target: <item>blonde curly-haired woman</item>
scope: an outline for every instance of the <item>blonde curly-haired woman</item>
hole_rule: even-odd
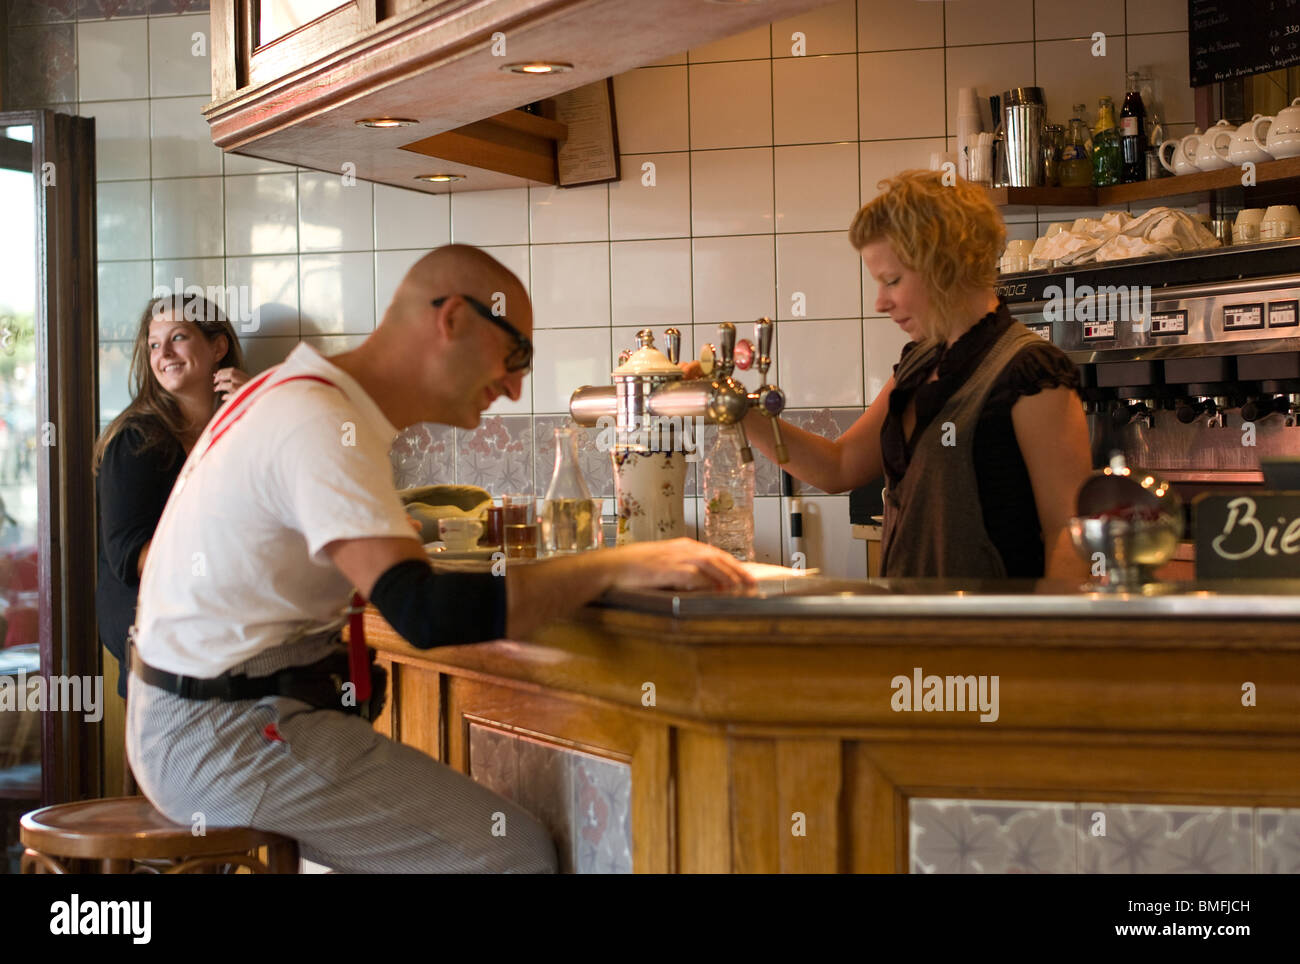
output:
[[[783,422],[790,474],[830,492],[843,492],[883,477],[887,480],[881,572],[885,577],[1005,578],[1082,578],[1087,569],[1071,547],[1068,526],[1078,489],[1091,470],[1090,444],[1075,368],[1063,352],[1014,320],[995,292],[998,258],[1006,242],[1002,219],[981,188],[962,180],[950,186],[939,172],[907,171],[878,185],[882,193],[856,213],[848,235],[879,287],[875,308],[910,336],[891,379],[863,415],[839,439],[829,440]],[[771,433],[756,423],[748,434],[754,445],[771,457]]]

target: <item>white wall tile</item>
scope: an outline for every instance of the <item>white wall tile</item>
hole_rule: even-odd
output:
[[[244,351],[246,370],[251,375],[256,375],[275,365],[282,363],[299,343],[299,339],[295,337],[251,337],[240,340]]]
[[[225,178],[226,192],[226,214],[225,223],[226,253],[231,256],[296,252],[298,247],[297,175],[291,174],[268,174]]]
[[[859,55],[858,95],[859,99],[860,137],[864,140],[945,136],[943,50],[868,53]]]
[[[528,188],[456,193],[451,194],[452,241],[457,242],[481,246],[488,245],[504,245],[528,243]]]
[[[149,102],[144,100],[112,102],[108,101],[86,104],[80,108],[79,115],[96,118],[96,177],[98,181],[138,178],[148,178],[150,174],[150,129]]]
[[[789,58],[773,62],[773,123],[775,144],[802,144],[858,140],[857,97],[858,93],[856,57],[850,55]]]
[[[437,195],[377,184],[373,185],[376,248],[380,250],[407,248],[432,248],[447,244],[450,239],[450,196],[446,194]]]
[[[755,561],[773,565],[783,565],[783,542],[781,528],[781,499],[777,497],[757,497],[754,501],[754,541]]]
[[[859,51],[889,50],[928,47],[941,47],[944,42],[944,2],[908,2],[900,3],[895,0],[858,0],[857,27]]]
[[[101,423],[114,419],[131,401],[130,368],[133,345],[128,342],[100,342],[98,349],[99,416]]]
[[[1163,109],[1160,113],[1167,123],[1194,123],[1196,119],[1194,91],[1189,85],[1189,43],[1187,33],[1167,33],[1163,34],[1129,35],[1127,39],[1128,70],[1136,70],[1153,78],[1157,102]],[[1148,115],[1152,108],[1147,104]]]
[[[1124,0],[1094,0],[1086,5],[1063,2],[1059,0],[1034,0],[1034,38],[1039,41],[1050,39],[1075,38],[1091,38],[1096,31],[1117,38],[1125,32]],[[1038,63],[1040,67],[1044,62],[1040,56]]]
[[[100,183],[97,188],[97,250],[99,260],[121,260],[147,258],[151,255],[151,225],[149,213],[150,184],[146,181]]]
[[[210,287],[219,288],[224,286],[224,260],[220,258],[204,258],[200,259],[160,259],[153,262],[152,278],[154,287],[164,286],[173,291],[195,285],[206,289]],[[224,302],[220,302],[224,310]]]
[[[687,67],[657,67],[637,69],[614,77],[614,100],[617,113],[620,151],[628,153],[643,153],[687,150],[689,146],[687,76]]]
[[[832,496],[802,496],[803,550],[807,558],[807,568],[818,568],[822,577],[844,579],[865,579],[867,551],[865,541],[853,539],[849,515],[849,497],[845,495]],[[781,513],[781,520],[784,540],[788,546],[788,513]]]
[[[258,341],[277,336],[297,338],[300,334],[299,315],[299,285],[298,260],[296,256],[227,258],[227,282],[234,286],[248,286],[249,302],[258,312],[256,328],[250,341]],[[251,354],[250,346],[245,342],[245,355]]]
[[[152,182],[153,257],[164,259],[210,257],[220,256],[225,252],[222,229],[223,189],[223,179],[214,177],[157,180]]]
[[[777,236],[777,315],[778,319],[797,318],[859,318],[861,314],[861,298],[860,259],[849,243],[845,231],[811,234],[782,234]],[[797,305],[801,305],[804,314],[800,316],[794,314]],[[797,302],[796,295],[802,296]]]
[[[610,321],[609,244],[602,242],[547,245],[532,245],[531,250],[532,297],[535,328],[560,328],[608,326]]]
[[[774,314],[775,304],[774,236],[769,235],[754,236],[702,238],[693,240],[693,314],[696,324],[712,325],[722,321],[740,322]]]
[[[298,229],[299,249],[303,251],[368,251],[374,248],[372,185],[364,181],[350,181],[345,185],[341,176],[322,172],[300,172],[298,176]]]
[[[547,187],[529,189],[530,223],[530,236],[532,243],[575,242],[609,240],[609,213],[608,186],[604,183],[573,188]]]
[[[779,336],[781,355],[778,383],[786,392],[788,406],[792,408],[861,406],[863,378],[860,318],[826,321],[784,321],[780,323]]]
[[[859,205],[859,147],[856,143],[782,147],[774,150],[776,217],[777,228],[779,232],[846,230]]]
[[[1034,0],[959,0],[959,2],[945,3],[945,37],[947,46],[1001,43],[1034,40]]]
[[[604,385],[609,383],[609,328],[598,331],[571,329],[542,330],[536,332],[533,339],[536,349],[533,373],[533,410],[538,413],[567,413],[569,399],[575,390],[584,385]]]
[[[862,334],[865,389],[864,401],[867,406],[875,400],[893,374],[893,366],[899,362],[903,346],[911,340],[902,329],[888,318],[869,317],[862,320]]]
[[[149,23],[149,56],[150,94],[154,97],[167,97],[187,95],[201,95],[211,101],[210,32],[210,19],[208,13],[190,16],[150,18]],[[195,33],[203,34],[201,41],[196,41]],[[194,52],[196,48],[203,52],[197,57]]]
[[[690,161],[687,153],[623,155],[621,159],[621,181],[609,184],[611,239],[624,240],[688,236],[690,232]],[[653,177],[653,184],[645,183]]]
[[[233,153],[224,153],[224,174],[229,175],[236,175],[270,173],[290,173],[299,170],[295,166]]]
[[[688,61],[692,63],[744,60],[769,57],[771,53],[770,40],[770,26],[766,24],[741,33],[688,50]]]
[[[816,56],[830,54],[851,53],[856,50],[856,0],[839,0],[834,3],[809,10],[772,24],[772,55],[777,58],[792,56],[795,41],[792,35],[797,32],[804,34],[803,47],[805,56]]]
[[[422,248],[413,250],[379,251],[375,252],[375,316],[377,324],[381,322],[399,284],[406,273],[427,251]]]
[[[1107,95],[1113,99],[1118,116],[1126,87],[1124,65],[1118,56],[1096,57],[1091,56],[1092,41],[1088,40],[1040,41],[1036,46],[1038,70],[1037,85],[1043,88],[1047,103],[1047,117],[1051,122],[1068,125],[1074,104],[1085,103],[1090,113],[1088,120],[1090,125],[1095,119],[1099,97]]]
[[[772,144],[771,66],[768,60],[694,65],[690,66],[690,147],[695,150],[703,149],[766,146]]]
[[[98,339],[132,341],[136,337],[140,317],[152,294],[151,262],[146,261],[102,262],[98,264]]]
[[[141,19],[111,20],[79,23],[77,33],[77,68],[79,101],[118,100],[149,97],[148,21]]]
[[[751,234],[774,230],[772,205],[773,189],[773,164],[771,148],[759,149],[693,152],[691,159],[691,185],[692,231],[695,236]]]
[[[153,99],[149,103],[151,130],[150,145],[152,177],[186,177],[222,174],[222,153],[212,142],[209,127],[200,110],[209,98],[203,97]]]
[[[338,254],[302,255],[299,260],[300,294],[300,324],[302,333],[323,335],[366,334],[375,328],[374,261],[369,251]]]
[[[613,324],[638,326],[675,325],[679,327],[692,324],[691,285],[691,248],[688,239],[618,242],[611,245],[611,311]]]
[[[863,205],[871,202],[880,192],[877,186],[881,181],[893,177],[903,171],[915,169],[928,169],[931,152],[945,150],[945,141],[940,138],[871,142],[864,142],[860,145],[861,197]],[[848,212],[842,225],[846,231],[856,211]]]
[[[945,51],[948,105],[952,129],[956,131],[957,91],[963,87],[974,87],[984,129],[991,132],[997,126],[991,119],[989,96],[1002,96],[1003,92],[1017,86],[1033,85],[1035,75],[1034,46],[1028,43],[950,48]]]
[[[1188,29],[1188,5],[1186,0],[1127,0],[1127,31],[1132,34],[1177,31],[1185,33]]]

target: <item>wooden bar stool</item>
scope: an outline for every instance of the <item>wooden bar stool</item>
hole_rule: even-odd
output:
[[[26,813],[20,820],[20,838],[26,849],[21,860],[21,873],[72,873],[65,860],[97,861],[103,873],[220,873],[225,868],[244,867],[254,873],[293,874],[299,872],[298,842],[281,835],[246,827],[206,827],[204,835],[193,835],[191,828],[168,820],[142,796],[99,799],[52,806]],[[263,846],[267,852],[265,863],[254,854]]]

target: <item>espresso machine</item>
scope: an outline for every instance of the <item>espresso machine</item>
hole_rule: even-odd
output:
[[[788,460],[777,417],[785,410],[785,394],[768,380],[774,324],[764,317],[755,323],[755,340],[737,342],[734,324],[719,324],[717,345],[703,345],[699,359],[704,378],[687,380],[678,366],[681,341],[680,330],[669,327],[664,334],[666,354],[655,347],[651,329],[637,331],[638,348],[620,353],[619,366],[611,374],[613,385],[580,387],[570,398],[570,414],[579,425],[611,431],[610,447],[614,468],[619,544],[674,538],[685,534],[684,511],[686,463],[692,459],[687,443],[697,419],[738,428],[743,461],[753,459],[742,421],[752,408],[769,418],[779,462]],[[752,393],[736,379],[735,372],[752,366],[760,373],[761,385]]]
[[[1156,473],[1175,487],[1185,508],[1201,493],[1233,494],[1262,487],[1261,459],[1300,454],[1300,264],[1300,245],[1293,241],[1255,244],[1163,259],[1078,266],[1020,276],[1004,276],[998,290],[1017,319],[1064,350],[1080,369],[1095,466],[1105,466],[1116,452],[1130,464]],[[1090,302],[1087,312],[1060,309],[1074,309],[1085,299]],[[1075,297],[1061,299],[1063,288]]]

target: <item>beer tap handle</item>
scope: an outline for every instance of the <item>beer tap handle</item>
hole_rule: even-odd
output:
[[[756,322],[756,338],[758,354],[756,367],[765,383],[771,363],[771,351],[774,326],[770,319],[765,317]]]
[[[773,432],[775,445],[775,453],[778,464],[783,464],[789,461],[788,451],[783,441],[779,425],[779,418],[773,416],[770,420]]]
[[[681,334],[680,330],[674,327],[670,327],[665,330],[665,342],[666,354],[670,362],[674,365],[678,363],[681,343]]]
[[[620,367],[627,363],[630,358],[632,353],[632,349],[624,349],[620,351],[618,359],[618,367]]]
[[[736,334],[734,324],[724,322],[719,324],[719,342],[717,348],[716,370],[720,379],[731,375],[734,368],[734,351]]]

